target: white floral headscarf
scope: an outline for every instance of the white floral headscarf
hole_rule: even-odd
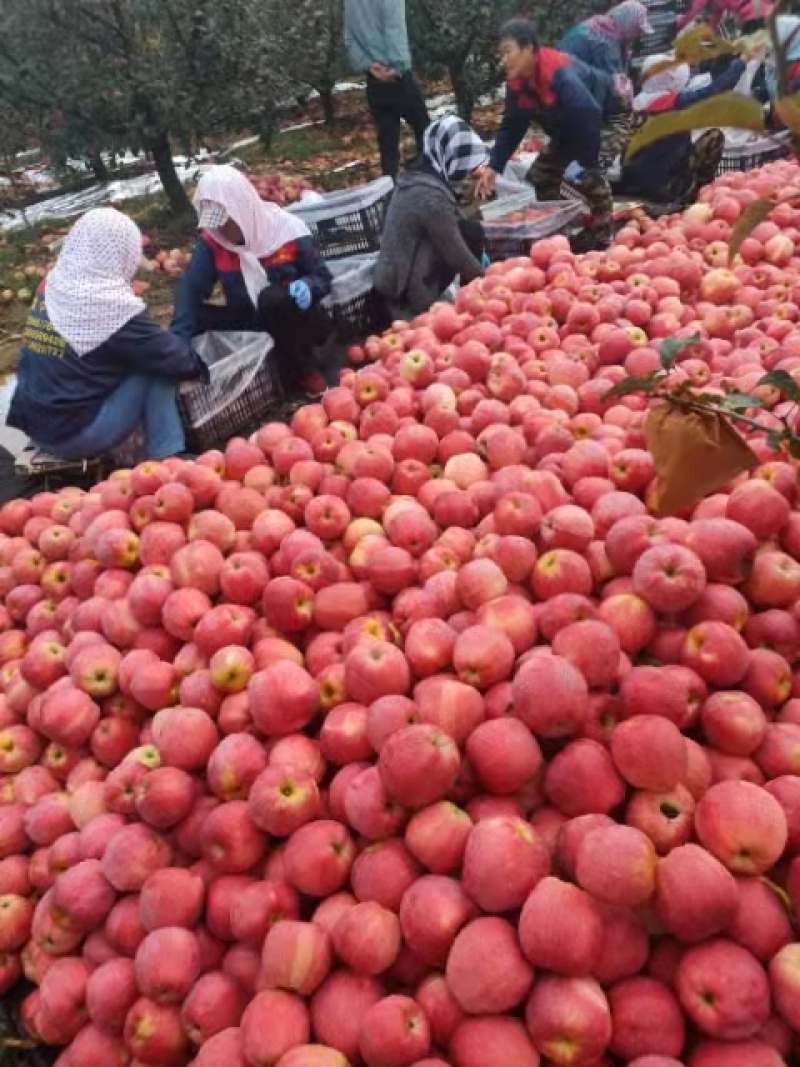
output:
[[[90,210],[76,222],[67,236],[55,266],[46,279],[44,297],[46,310],[51,323],[77,355],[82,356],[99,347],[147,307],[134,293],[132,283],[142,257],[141,233],[135,222],[117,210],[106,207]]]

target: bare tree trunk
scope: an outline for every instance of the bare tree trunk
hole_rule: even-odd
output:
[[[172,212],[176,215],[191,214],[192,206],[185,189],[176,171],[172,150],[168,135],[163,131],[152,138],[147,146],[153,157],[157,172],[160,178]]]
[[[448,68],[449,75],[455,98],[456,106],[459,116],[468,123],[471,119],[475,104],[474,93],[465,74],[464,64],[451,64]]]
[[[320,91],[320,97],[325,124],[330,126],[334,123],[336,118],[335,95],[332,87]]]
[[[99,183],[106,183],[109,181],[109,172],[101,152],[97,150],[91,150],[88,155],[88,161],[94,176]]]

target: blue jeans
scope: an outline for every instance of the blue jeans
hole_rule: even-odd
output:
[[[89,459],[107,452],[122,443],[140,424],[144,426],[146,459],[161,459],[185,451],[185,436],[177,405],[175,382],[159,376],[131,375],[106,400],[94,420],[71,438],[54,446],[45,446],[46,450],[64,459],[77,460]]]

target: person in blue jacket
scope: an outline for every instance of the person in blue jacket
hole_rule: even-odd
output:
[[[662,203],[689,204],[695,201],[699,189],[715,179],[724,148],[724,135],[720,129],[709,129],[694,142],[690,133],[677,133],[662,139],[625,158],[620,180],[620,188],[627,194]],[[664,68],[674,57],[670,54],[649,57],[642,68],[643,79],[641,91],[634,100],[634,110],[640,123],[653,116],[684,109],[716,95],[733,89],[744,74],[746,65],[742,59],[732,58],[726,68],[705,87],[693,90],[688,88],[691,74],[689,66],[685,64]]]
[[[161,459],[184,452],[185,439],[176,399],[176,382],[209,377],[207,369],[188,342],[162,329],[151,316],[131,285],[142,258],[141,232],[132,220],[111,207],[88,211],[70,230],[54,268],[39,287],[29,314],[17,371],[17,383],[8,414],[8,424],[28,435],[40,452],[32,461],[91,459],[115,448],[143,423],[147,458]]]
[[[494,189],[497,174],[502,173],[534,120],[551,139],[528,173],[527,180],[533,185],[540,200],[555,200],[576,195],[587,203],[590,210],[589,238],[595,247],[607,247],[612,235],[613,201],[606,174],[626,140],[630,102],[610,74],[600,71],[561,51],[539,45],[533,23],[521,18],[509,21],[500,31],[500,51],[507,78],[506,102],[503,118],[492,150],[490,162],[479,183],[479,194],[488,196]]]
[[[557,44],[557,48],[596,69],[627,79],[629,75],[632,56],[632,47],[644,34],[652,32],[645,4],[638,0],[624,0],[604,14],[595,16],[571,28]]]
[[[188,340],[207,331],[266,331],[273,337],[285,389],[317,396],[327,388],[318,359],[318,350],[329,338],[334,327],[321,301],[331,290],[331,276],[304,221],[274,204],[262,201],[252,183],[233,166],[212,166],[201,176],[194,200],[200,232],[189,266],[177,289],[171,331]],[[224,308],[207,302],[218,282],[226,299]]]

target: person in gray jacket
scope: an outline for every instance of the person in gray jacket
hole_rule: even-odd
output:
[[[345,0],[345,44],[352,68],[367,75],[367,102],[376,127],[383,173],[395,178],[399,170],[401,120],[405,120],[413,130],[417,143],[417,152],[421,151],[424,132],[430,121],[423,96],[411,70],[411,57],[406,24],[404,0]]]
[[[458,275],[464,284],[483,275],[486,262],[482,226],[467,219],[459,207],[459,200],[476,180],[490,158],[485,144],[464,121],[453,115],[432,123],[425,132],[421,158],[399,178],[388,209],[374,281],[376,291],[385,299],[390,316],[395,318],[422,313],[438,300]]]

